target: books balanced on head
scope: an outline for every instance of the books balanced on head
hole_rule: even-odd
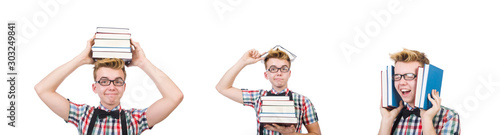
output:
[[[105,27],[97,27],[96,33],[94,41],[95,42],[92,48],[92,57],[95,60],[103,58],[118,58],[122,59],[126,64],[130,63],[132,59],[132,55],[130,39],[131,35],[128,28]]]
[[[296,126],[298,122],[298,118],[296,116],[294,102],[295,101],[291,100],[289,96],[262,96],[261,98],[262,102],[262,106],[261,111],[259,115],[260,123],[263,124],[276,124],[281,126],[285,126],[290,127],[288,126],[294,125]]]
[[[293,62],[296,58],[297,56],[286,49],[280,45],[277,45],[270,50],[280,50],[286,53],[289,57],[291,62]],[[265,52],[261,57],[261,58],[265,58],[268,54],[268,52]],[[264,60],[260,61],[263,62],[264,62]]]
[[[420,67],[417,69],[416,80],[417,80],[415,94],[415,107],[426,110],[432,107],[432,104],[428,98],[428,95],[432,93],[432,90],[436,90],[440,95],[443,75],[443,70],[431,64],[425,64],[424,67]],[[391,108],[395,108],[399,106],[399,101],[401,101],[401,97],[398,93],[394,85],[393,77],[394,73],[394,66],[391,65],[386,67],[386,69],[381,71],[381,84],[382,90],[381,88],[382,107]]]

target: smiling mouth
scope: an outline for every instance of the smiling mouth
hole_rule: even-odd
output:
[[[402,89],[401,91],[403,95],[407,95],[412,91],[407,89],[406,89]]]

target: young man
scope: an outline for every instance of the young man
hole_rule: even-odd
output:
[[[391,110],[381,107],[380,110],[382,117],[381,125],[379,131],[379,135],[387,135],[391,134],[400,135],[437,135],[435,134],[444,135],[455,135],[460,134],[460,122],[458,113],[451,109],[443,106],[441,106],[441,98],[439,97],[439,93],[434,90],[432,94],[426,95],[432,104],[432,108],[425,110],[415,108],[415,96],[417,79],[417,71],[419,66],[424,68],[424,64],[430,64],[424,53],[413,50],[404,49],[403,51],[391,55],[391,59],[395,61],[394,76],[393,74],[394,85],[405,104],[404,106],[400,101],[400,106]]]
[[[125,80],[126,78],[125,66],[123,60],[119,59],[105,59],[94,62],[91,56],[91,48],[94,43],[94,38],[87,41],[86,49],[80,54],[71,60],[56,69],[48,75],[35,86],[35,90],[43,102],[55,113],[66,121],[75,125],[81,135],[89,134],[141,134],[144,130],[152,128],[156,124],[163,120],[179,105],[183,98],[183,94],[170,78],[147,59],[139,43],[131,40],[131,43],[135,49],[133,49],[133,57],[129,67],[136,66],[140,68],[153,80],[163,97],[155,102],[150,107],[143,109],[123,109],[120,105],[120,100],[125,90],[126,86]],[[63,82],[65,78],[80,66],[87,64],[94,64],[94,84],[92,84],[92,90],[100,97],[100,103],[99,107],[94,107],[84,104],[76,104],[68,100],[56,92],[57,87]]]
[[[228,70],[217,85],[216,88],[221,94],[235,101],[244,105],[253,107],[257,114],[258,125],[257,134],[264,135],[272,134],[277,135],[290,135],[301,134],[302,125],[306,125],[305,126],[310,135],[319,135],[321,134],[315,109],[310,100],[306,97],[297,93],[293,92],[288,89],[287,82],[291,74],[290,68],[291,64],[289,56],[285,52],[278,50],[271,50],[265,58],[261,58],[261,54],[255,50],[248,50],[233,67]],[[282,95],[289,96],[290,93],[292,95],[296,111],[296,115],[299,120],[296,127],[292,125],[289,127],[281,126],[274,124],[261,125],[258,120],[259,116],[259,111],[261,108],[261,96],[272,95]],[[272,85],[272,90],[267,91],[265,90],[255,90],[239,89],[232,86],[235,79],[238,74],[245,66],[255,63],[264,59],[266,71],[264,73],[264,77],[269,80]]]

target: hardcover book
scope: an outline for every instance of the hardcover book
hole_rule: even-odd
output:
[[[297,56],[286,49],[280,45],[277,45],[271,49],[274,50],[280,50],[286,52],[289,57],[291,62],[293,62],[295,60]],[[260,57],[264,58],[269,54],[266,52]],[[264,62],[263,59],[262,62]]]
[[[126,28],[110,27],[97,27],[96,30],[97,33],[115,33],[126,34],[130,34],[129,29],[130,28]]]
[[[261,124],[276,124],[281,126],[285,126],[288,127],[292,125],[297,125],[298,121],[299,120],[295,117],[261,117],[260,120]]]
[[[393,77],[394,73],[394,66],[390,65],[389,65],[385,67],[385,70],[382,70],[381,73],[381,97],[382,103],[381,101],[382,107],[389,108],[395,108],[399,106],[399,102],[402,100],[394,85]]]
[[[418,71],[423,70],[423,72],[418,72],[417,79],[417,86],[415,102],[416,107],[426,110],[432,107],[432,103],[428,100],[428,95],[432,93],[432,90],[436,90],[440,94],[441,93],[441,89],[443,76],[443,70],[431,64],[427,64],[421,70],[420,67]]]
[[[130,39],[131,35],[130,33],[96,33],[96,37],[94,38],[99,39]]]

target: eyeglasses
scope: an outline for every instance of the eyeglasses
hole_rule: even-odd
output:
[[[416,78],[416,75],[412,73],[407,73],[405,74],[395,74],[393,75],[393,79],[394,81],[398,81],[402,79],[403,78],[408,81],[413,80]]]
[[[122,86],[126,83],[125,82],[123,79],[119,78],[118,78],[114,80],[110,80],[107,78],[102,78],[98,81],[95,82],[98,83],[102,86],[109,86],[111,83],[112,81],[114,85],[117,86]]]
[[[288,72],[289,71],[289,67],[287,66],[283,66],[280,68],[274,67],[276,66],[272,66],[266,71],[272,72],[270,73],[275,73],[279,71],[283,72],[281,73]]]

